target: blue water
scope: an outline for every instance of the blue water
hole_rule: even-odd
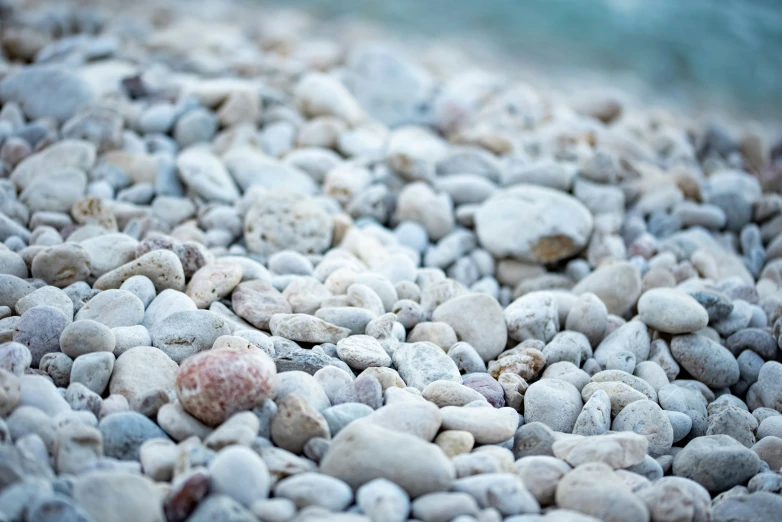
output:
[[[613,74],[634,77],[660,94],[684,98],[706,109],[727,106],[756,115],[774,118],[782,117],[782,0],[285,0],[283,5],[305,7],[326,19],[352,17],[365,18],[404,34],[481,39],[514,56],[558,70],[581,69],[603,74],[609,82]]]

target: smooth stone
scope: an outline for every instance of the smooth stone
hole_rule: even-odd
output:
[[[184,311],[171,314],[157,324],[150,332],[154,346],[162,351],[177,363],[197,353],[209,350],[220,336],[229,335],[231,331],[225,320],[213,312],[202,310],[195,311]]]
[[[399,374],[407,385],[422,391],[432,382],[440,380],[447,380],[461,383],[461,375],[453,360],[440,348],[433,344],[426,342],[411,344],[407,343],[400,345],[393,355],[393,362]]]
[[[607,522],[618,522],[631,521],[648,522],[650,518],[648,510],[644,504],[608,465],[602,463],[595,462],[580,466],[564,476],[557,487],[556,496],[556,503],[560,508],[571,509]]]
[[[136,275],[144,275],[150,279],[159,293],[168,288],[180,291],[185,291],[185,278],[184,269],[179,257],[170,250],[160,249],[162,250],[154,250],[139,257],[133,261],[120,266],[104,274],[95,281],[94,285],[96,289],[105,290],[118,288],[128,279]]]
[[[665,454],[672,446],[674,437],[673,428],[664,411],[654,402],[650,400],[641,400],[628,404],[614,419],[612,427],[614,431],[631,431],[645,436],[649,442],[648,451],[653,458]]]
[[[52,118],[60,122],[66,121],[77,111],[94,100],[95,94],[89,83],[77,74],[63,67],[52,65],[39,65],[24,68],[4,78],[0,85],[0,98],[4,103],[17,102],[24,110],[26,115],[31,119]]]
[[[503,313],[510,338],[517,341],[524,341],[530,339],[537,339],[547,343],[559,332],[559,315],[557,302],[553,294],[549,292],[531,292],[515,300],[505,309]]]
[[[142,325],[122,327],[111,328],[111,331],[115,339],[114,355],[118,357],[130,349],[137,346],[152,346],[152,341],[151,336],[148,330]]]
[[[102,395],[109,383],[115,361],[114,353],[106,352],[96,352],[83,355],[74,360],[71,371],[70,383],[82,383],[89,389],[99,395]]]
[[[182,406],[187,412],[206,424],[212,426],[220,424],[231,415],[237,412],[250,409],[263,400],[270,391],[276,371],[274,363],[261,349],[242,351],[227,349],[201,352],[184,360],[176,377],[175,386],[176,394]]]
[[[643,488],[637,492],[638,497],[645,503],[651,515],[653,520],[690,520],[694,522],[706,522],[710,520],[711,512],[711,497],[708,491],[701,486],[697,482],[679,477],[672,477],[668,476],[653,482],[649,487]]]
[[[151,302],[156,296],[156,291],[152,282],[145,276],[140,275],[131,277],[120,286],[120,290],[124,290],[132,293],[140,299],[144,305],[145,309],[148,307]]]
[[[537,513],[541,510],[538,502],[525,486],[520,477],[513,473],[490,473],[457,479],[452,486],[454,490],[468,493],[477,500],[481,508],[494,508],[503,516],[525,513]]]
[[[406,492],[396,484],[384,478],[379,478],[370,481],[359,487],[356,493],[356,503],[364,513],[374,521],[381,522],[403,522],[407,519],[410,509],[410,500]]]
[[[301,473],[278,482],[274,488],[275,497],[286,498],[293,501],[297,508],[301,509],[310,506],[321,506],[336,512],[342,511],[353,502],[353,491],[345,482],[330,476],[318,473]]]
[[[66,293],[60,289],[52,286],[44,286],[21,298],[17,302],[15,308],[18,315],[22,315],[28,310],[36,306],[49,306],[60,309],[67,318],[72,319],[74,314],[74,308],[73,303]]]
[[[450,430],[458,430],[470,432],[474,437],[476,443],[483,444],[497,444],[512,438],[518,426],[518,412],[512,408],[466,408],[454,406],[441,407],[443,429]]]
[[[103,437],[104,455],[122,460],[133,460],[138,461],[140,457],[139,451],[141,446],[145,441],[153,439],[168,439],[167,435],[152,421],[137,412],[120,412],[106,417],[100,421],[98,427]]]
[[[92,517],[96,520],[105,520],[115,522],[131,522],[142,520],[153,522],[162,522],[166,520],[162,507],[162,496],[152,481],[140,475],[115,471],[95,471],[78,476],[74,481],[72,495],[74,500]]]
[[[195,304],[185,293],[172,289],[166,289],[161,292],[147,305],[142,323],[145,328],[151,332],[160,323],[167,317],[177,312],[198,310]]]
[[[126,351],[116,360],[109,385],[110,393],[124,396],[133,410],[140,411],[147,397],[161,390],[166,393],[170,393],[174,388],[175,379],[179,369],[177,364],[161,350],[150,346],[137,346]]]
[[[424,494],[448,489],[455,478],[455,471],[452,464],[439,447],[408,434],[395,432],[364,421],[357,421],[344,428],[334,439],[330,448],[321,463],[321,471],[342,480],[355,489],[375,479],[384,478],[398,485],[412,497],[417,497]]]
[[[268,497],[271,484],[271,479],[269,471],[263,459],[251,449],[241,446],[228,446],[217,453],[209,464],[208,468],[211,478],[211,489],[216,493],[226,495],[245,506],[251,506],[255,501]]]
[[[442,411],[435,405],[426,401],[421,402],[388,404],[378,409],[368,416],[367,422],[398,432],[411,434],[431,442],[442,425],[443,419]]]
[[[123,233],[109,233],[81,241],[80,244],[86,251],[89,254],[91,271],[89,275],[93,278],[98,278],[107,273],[127,263],[131,262],[135,259],[135,255],[139,242],[135,239]]]
[[[18,403],[19,406],[34,406],[52,417],[70,410],[70,407],[53,383],[46,377],[38,375],[24,375],[19,377],[20,389],[20,393]]]
[[[650,327],[662,332],[673,334],[693,333],[707,326],[709,319],[708,313],[696,300],[680,290],[664,288],[658,288],[646,291],[638,301],[638,310],[640,319]]]
[[[100,292],[84,305],[75,316],[76,321],[88,319],[102,324],[110,328],[125,326],[135,326],[142,322],[144,315],[144,305],[138,297],[131,293],[123,290],[112,289]]]
[[[601,366],[605,367],[610,359],[618,353],[625,351],[632,353],[635,357],[636,361],[644,361],[649,358],[650,348],[650,337],[646,325],[640,321],[630,321],[607,335],[594,351],[594,357]]]
[[[526,422],[541,422],[556,431],[571,433],[583,406],[581,395],[573,385],[565,381],[554,379],[543,379],[531,384],[524,396],[524,413]]]
[[[523,261],[542,263],[553,262],[572,256],[585,246],[591,234],[593,226],[592,214],[580,202],[563,192],[532,185],[518,185],[498,192],[483,202],[476,215],[476,230],[482,245],[496,257],[513,257]],[[517,229],[514,234],[508,232],[521,221],[534,224],[520,234]]]
[[[441,492],[439,493],[430,493],[417,498],[412,504],[412,514],[415,518],[424,522],[448,522],[459,516],[464,515],[477,516],[479,511],[478,503],[471,495],[461,492]]]
[[[586,401],[573,426],[572,433],[585,436],[602,435],[611,429],[611,403],[610,398],[606,392],[602,390],[598,390]]]
[[[527,488],[542,506],[550,505],[554,503],[557,486],[562,477],[570,471],[571,467],[563,461],[557,458],[549,456],[529,456],[516,460],[515,465],[515,470],[522,480]]]
[[[466,294],[447,301],[436,308],[432,315],[432,320],[444,322],[452,326],[459,340],[467,343],[475,349],[484,361],[492,360],[504,349],[507,341],[507,330],[502,313],[502,309],[493,297],[483,294]]]
[[[66,327],[71,321],[57,308],[46,306],[36,306],[26,311],[17,322],[12,335],[13,342],[21,344],[28,348],[32,357],[31,362],[32,367],[38,366],[43,356],[49,353],[60,352],[59,338]]]
[[[98,352],[113,352],[115,345],[115,338],[110,328],[96,321],[86,319],[73,322],[64,329],[60,337],[60,348],[63,353],[74,359],[82,355]]]
[[[677,362],[693,376],[708,386],[715,388],[719,388],[731,386],[739,380],[740,372],[738,363],[731,352],[719,344],[701,335],[688,334],[674,337],[671,343],[671,351]]]
[[[609,314],[623,315],[635,304],[641,292],[641,278],[636,268],[629,262],[620,261],[602,266],[580,281],[573,287],[572,292],[577,295],[591,293],[597,296],[605,305]]]
[[[691,479],[700,484],[712,494],[720,493],[727,490],[736,485],[743,484],[759,471],[761,459],[755,453],[727,435],[710,435],[693,439],[675,456],[673,464],[673,474],[679,476]]]

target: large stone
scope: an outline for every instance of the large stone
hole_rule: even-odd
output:
[[[585,247],[592,233],[593,219],[588,209],[574,198],[562,192],[547,188],[531,185],[517,185],[498,192],[483,203],[475,215],[476,229],[481,245],[497,257],[513,257],[522,261],[548,263],[571,257]]]
[[[502,309],[497,300],[488,295],[471,293],[453,298],[437,307],[432,315],[432,320],[444,322],[450,325],[454,330],[459,340],[467,343],[474,348],[484,361],[492,360],[504,349],[507,342],[507,329],[503,316]]]
[[[321,469],[323,473],[339,478],[355,489],[375,479],[384,478],[402,487],[412,498],[428,493],[447,490],[451,485],[455,477],[454,466],[440,448],[415,436],[389,430],[360,419],[352,423],[341,431],[332,442],[331,446],[321,463]]]
[[[77,74],[71,70],[59,66],[47,65],[23,68],[14,74],[6,76],[0,84],[0,99],[3,103],[16,102],[31,120],[42,118],[53,118],[61,122],[70,118],[76,111],[90,103],[94,98],[95,94],[89,83],[84,80]]]
[[[675,456],[673,463],[673,474],[694,480],[705,488],[713,495],[723,492],[737,485],[744,484],[759,471],[761,461],[757,454],[734,439],[726,435],[709,435],[696,438],[689,442],[686,447]]]
[[[238,350],[226,349],[219,349],[199,353],[183,361],[176,379],[175,386],[177,396],[184,409],[199,420],[211,426],[218,425],[234,413],[252,408],[266,397],[271,387],[276,370],[274,363],[261,349]]]

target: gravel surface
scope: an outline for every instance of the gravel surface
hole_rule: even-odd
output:
[[[232,2],[204,4],[199,17],[185,4],[84,7],[0,0],[3,17],[0,62],[0,521],[134,522],[285,521],[557,522],[778,521],[782,508],[782,153],[764,136],[737,128],[703,126],[662,111],[636,107],[610,95],[568,101],[512,80],[511,74],[431,50],[375,41],[355,28],[315,38],[317,22],[296,11],[263,10]]]

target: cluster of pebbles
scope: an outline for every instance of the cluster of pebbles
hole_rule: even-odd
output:
[[[319,40],[312,20],[292,12],[267,12],[223,2],[201,20],[188,2],[166,10],[142,3],[134,12],[1,0],[0,94],[0,521],[149,522],[421,521],[426,522],[674,522],[779,521],[782,514],[782,195],[782,154],[760,135],[692,124],[664,112],[636,109],[611,97],[561,101],[496,73],[423,54],[420,63],[392,45],[367,43],[350,31]]]

